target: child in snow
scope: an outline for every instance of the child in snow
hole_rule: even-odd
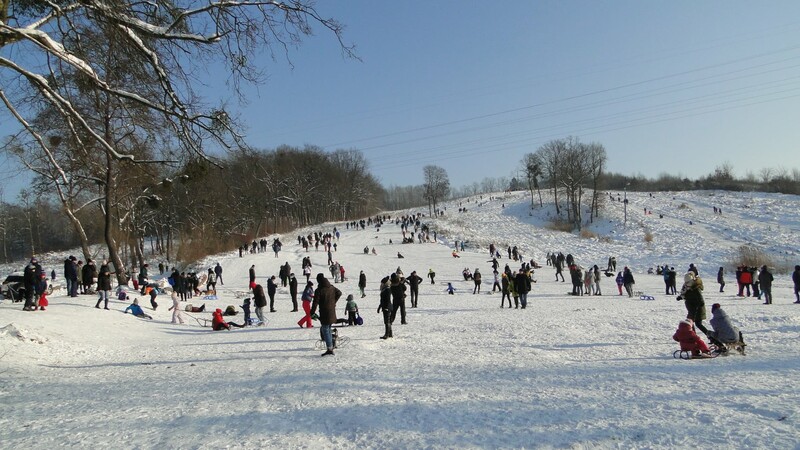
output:
[[[345,310],[348,316],[347,323],[350,326],[355,325],[356,321],[356,316],[358,312],[358,307],[356,303],[352,294],[348,294],[347,301],[346,305]]]
[[[216,309],[212,316],[212,330],[215,331],[226,330],[230,330],[233,325],[233,327],[242,328],[246,326],[243,323],[242,325],[232,322],[226,322],[223,318],[222,309]]]
[[[623,295],[622,293],[622,289],[624,282],[624,278],[622,272],[618,272],[618,274],[615,280],[618,287],[619,295]]]
[[[447,288],[444,290],[450,295],[454,295],[455,288],[454,290],[454,288],[450,282],[448,282]]]
[[[129,310],[134,316],[143,318],[152,319],[152,317],[146,314],[139,305],[138,299],[134,299],[132,304],[127,307],[124,312],[127,313]]]
[[[176,293],[172,291],[171,298],[173,305],[167,310],[173,312],[172,319],[171,323],[174,324],[179,323],[184,325],[184,322],[181,314],[180,305],[180,299]]]
[[[709,349],[705,342],[697,335],[693,328],[693,324],[691,319],[686,319],[680,322],[677,330],[673,337],[674,340],[680,343],[680,349],[683,351],[687,351],[692,352],[692,357],[709,357]]]
[[[244,323],[245,325],[249,325],[251,324],[250,309],[251,303],[251,299],[248,297],[243,300],[243,305],[241,305],[242,310],[243,308],[244,314]]]
[[[49,306],[49,303],[46,297],[46,291],[41,293],[41,295],[38,302],[38,309],[42,311],[45,311],[47,306]],[[35,307],[34,310],[36,309]]]

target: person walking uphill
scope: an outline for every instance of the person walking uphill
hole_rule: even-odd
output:
[[[326,279],[322,273],[318,273],[317,278],[318,286],[314,293],[314,297],[311,308],[311,315],[313,316],[319,307],[319,318],[321,325],[321,333],[326,343],[327,349],[321,356],[334,355],[334,347],[332,335],[331,325],[336,323],[336,303],[342,294],[340,290],[334,286]]]
[[[411,305],[412,308],[417,308],[418,299],[419,291],[419,284],[424,280],[417,275],[416,271],[412,271],[409,277],[405,280],[409,285]]]
[[[627,293],[629,297],[633,297],[633,285],[636,284],[632,273],[628,267],[623,268],[623,284]]]

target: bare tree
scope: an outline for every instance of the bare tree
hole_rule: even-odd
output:
[[[442,167],[433,165],[428,165],[423,167],[424,185],[429,207],[429,215],[433,216],[434,212],[437,212],[437,204],[448,197],[450,190],[450,184],[448,176],[446,172]]]

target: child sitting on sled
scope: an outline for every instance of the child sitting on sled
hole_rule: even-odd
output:
[[[680,347],[681,351],[687,351],[692,353],[692,357],[709,357],[709,349],[705,342],[698,336],[694,329],[692,320],[687,318],[679,323],[677,331],[673,336],[674,340],[680,343]]]
[[[212,330],[215,331],[226,330],[230,330],[233,325],[233,327],[242,328],[246,326],[243,324],[239,324],[232,322],[226,322],[223,318],[223,313],[221,309],[216,309],[212,316]]]

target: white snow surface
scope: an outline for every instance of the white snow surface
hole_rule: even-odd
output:
[[[800,199],[796,196],[726,192],[628,193],[627,227],[622,202],[607,202],[604,217],[587,227],[597,238],[546,229],[552,208],[530,209],[530,195],[518,192],[447,203],[446,216],[426,221],[438,233],[439,243],[401,245],[400,227],[392,224],[356,232],[337,222],[282,235],[283,250],[277,259],[271,251],[239,257],[237,251],[209,258],[197,266],[201,271],[219,261],[224,269],[219,301],[191,300],[196,307],[205,302],[208,313],[193,315],[209,319],[213,308],[242,304],[234,292],[246,290],[249,267],[254,264],[260,284],[288,261],[301,281],[300,259],[310,254],[316,272],[328,274],[324,251],[303,252],[295,236],[313,230],[342,232],[334,257],[347,269],[348,281],[336,285],[344,294],[336,311],[343,318],[344,295],[355,294],[365,325],[338,329],[351,343],[325,359],[315,347],[320,328],[299,329],[300,313],[292,313],[287,289],[280,288],[268,326],[213,332],[185,315],[186,325],[170,324],[169,296],[159,296],[159,309],[152,311],[145,297],[141,302],[152,321],[122,313],[128,302],[111,300],[111,311],[94,309],[94,296],[65,297],[60,290],[51,296],[48,311],[22,312],[20,303],[0,302],[0,448],[343,448],[695,448],[798,448],[800,414],[800,304],[795,304],[790,273],[775,273],[773,306],[754,298],[736,298],[732,261],[740,244],[756,245],[782,265],[799,264]],[[539,268],[527,310],[500,308],[500,293],[491,293],[491,269],[486,244],[497,243],[503,256],[499,262],[516,270],[519,264],[506,259],[505,245],[519,245],[525,258],[543,263],[546,251],[572,253],[580,265],[605,267],[609,254],[635,271],[636,289],[655,296],[654,302],[619,296],[612,278],[602,279],[603,296],[568,296],[569,283],[555,282],[552,267]],[[645,272],[656,264],[671,264],[681,273],[694,262],[704,280],[706,309],[719,302],[744,333],[748,354],[689,361],[672,358],[679,345],[670,338],[686,313],[683,303],[663,294],[663,278]],[[422,283],[418,309],[407,303],[408,325],[394,324],[394,338],[384,341],[381,315],[377,313],[379,280],[399,267],[406,273],[436,271],[436,284]],[[461,278],[463,268],[480,268],[484,276],[481,294],[472,295],[472,283]],[[368,278],[367,298],[358,298],[357,280],[360,269]],[[452,239],[469,241],[459,260],[451,256]],[[725,293],[719,292],[715,274],[719,265],[727,268]],[[443,292],[448,281],[457,288],[454,296]],[[379,255],[363,255],[364,246],[375,247]],[[713,205],[722,208],[722,215],[712,214]],[[54,255],[49,265],[60,267]]]

